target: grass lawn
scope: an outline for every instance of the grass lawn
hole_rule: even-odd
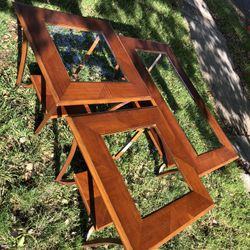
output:
[[[90,224],[76,187],[59,185],[53,181],[68,153],[72,137],[64,120],[50,121],[39,136],[34,135],[35,118],[39,106],[33,89],[15,88],[17,52],[16,20],[9,0],[1,0],[0,6],[0,162],[0,249],[81,249],[86,231]],[[33,1],[29,0],[22,2],[81,15],[109,19],[116,31],[126,35],[165,42],[171,46],[191,79],[209,107],[213,110],[213,100],[202,77],[199,65],[190,38],[187,26],[176,5],[174,0],[136,1],[107,1],[95,0]],[[249,196],[244,189],[237,163],[233,163],[207,176],[202,179],[215,202],[215,208],[201,219],[194,223],[177,236],[161,247],[161,249],[250,249]],[[174,175],[158,179],[154,177],[153,171],[160,163],[157,153],[144,134],[117,163],[140,213],[144,216],[188,192],[188,190],[179,173]],[[191,99],[166,60],[162,60],[158,66],[152,71],[152,75],[169,106],[184,130],[192,145],[199,154],[219,146],[218,142]],[[69,58],[63,42],[69,44],[76,55],[86,52],[86,46],[80,42],[85,39],[82,33],[68,30],[49,29],[56,43],[70,75],[72,71],[69,60],[77,64],[80,58]],[[88,64],[80,73],[81,77],[104,80],[110,76],[110,69],[115,64],[104,47],[99,46],[93,56],[107,62],[111,67],[103,68],[91,57]],[[105,142],[114,155],[134,132],[133,131],[105,137]],[[114,226],[93,234],[92,238],[100,236],[113,236],[117,234]],[[148,66],[155,56],[145,53],[139,54]],[[33,63],[34,58],[30,49],[28,62]],[[72,36],[79,39],[79,43],[70,40]],[[28,83],[28,72],[26,68],[25,79]],[[80,168],[84,166],[76,162]]]

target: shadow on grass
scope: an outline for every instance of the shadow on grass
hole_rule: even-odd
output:
[[[198,62],[194,51],[191,47],[186,45],[182,38],[185,36],[189,36],[188,31],[184,23],[180,22],[178,18],[178,14],[168,14],[151,1],[133,1],[129,0],[125,2],[123,1],[117,1],[112,4],[103,1],[96,5],[96,11],[102,14],[103,17],[111,21],[113,27],[118,34],[120,32],[124,35],[144,39],[154,40],[166,43],[171,47],[179,60],[185,71],[193,82],[199,87],[199,91],[205,100],[205,102],[209,102],[209,98],[206,94],[206,87],[199,82],[201,79],[196,78]],[[166,80],[162,77],[157,69],[154,69],[154,77],[159,86],[166,96],[167,102],[172,110],[176,113],[180,108],[177,103],[176,98],[167,85]],[[199,119],[199,121],[194,120],[198,130],[206,133],[208,125],[202,113],[198,118],[193,116],[195,119]],[[167,6],[170,11],[178,13],[179,11],[176,1],[158,1],[161,6]],[[211,133],[202,134],[204,141],[208,140],[209,142]],[[126,16],[126,24],[124,24],[124,12]],[[162,65],[168,70],[167,65]]]
[[[81,13],[79,5],[80,0],[73,0],[75,1],[69,0],[62,0],[64,1],[58,0],[49,1],[45,0],[16,0],[15,2],[23,3],[26,4],[30,5],[47,4],[54,7],[60,7],[61,10],[67,12],[78,15],[81,15]],[[12,4],[10,4],[10,2],[6,0],[1,0],[0,3],[0,12],[5,12],[9,11],[12,15],[13,16],[15,16],[14,10]]]
[[[250,129],[250,106],[249,97],[247,94],[247,90],[250,81],[249,66],[249,61],[250,37],[245,28],[243,23],[241,23],[233,7],[228,1],[224,2],[211,0],[205,0],[202,8],[193,1],[183,1],[182,8],[190,27],[191,36],[196,45],[196,50],[199,55],[201,67],[208,82],[213,96],[217,105],[217,111],[221,118],[228,133],[231,137],[233,144],[244,159],[250,162],[250,145],[249,141]],[[199,13],[201,8],[205,14]],[[209,17],[209,13],[213,16],[213,20]],[[234,63],[231,62],[231,57]]]
[[[122,33],[124,35],[144,39],[155,40],[161,42],[167,42],[181,61],[184,68],[191,77],[194,74],[196,70],[192,62],[197,61],[192,50],[184,46],[180,33],[187,34],[186,27],[178,22],[172,15],[167,15],[164,11],[160,11],[152,1],[137,1],[129,0],[125,2],[120,0],[115,2],[113,5],[108,2],[102,1],[95,6],[97,13],[101,13],[103,18],[109,19],[113,27],[118,33]],[[162,1],[159,3],[166,5],[170,9],[178,12],[177,6],[175,1]],[[121,13],[126,13],[126,24],[124,24],[124,18],[122,18]],[[142,17],[140,13],[144,13]]]

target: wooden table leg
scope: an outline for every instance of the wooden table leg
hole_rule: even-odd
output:
[[[55,180],[57,182],[64,185],[69,185],[77,183],[74,181],[63,181],[62,178],[65,173],[67,170],[75,154],[77,147],[77,143],[75,139],[73,139],[70,151],[68,156],[64,164]]]
[[[22,37],[21,52],[20,62],[19,62],[17,75],[16,84],[17,86],[21,86],[26,88],[30,88],[33,87],[32,83],[28,84],[26,84],[22,83],[22,82],[24,71],[25,66],[27,57],[28,47],[28,41],[24,33],[21,28],[22,27],[18,27],[20,28],[20,32],[17,33],[22,33]]]

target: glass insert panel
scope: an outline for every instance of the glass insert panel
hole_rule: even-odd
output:
[[[56,46],[68,73],[72,81],[80,81],[87,82],[91,81],[95,82],[112,81],[119,81],[123,82],[126,81],[125,77],[120,68],[117,64],[116,60],[111,51],[102,34],[95,32],[85,32],[77,30],[55,26],[51,26],[47,25],[47,29]]]
[[[220,147],[221,145],[208,123],[206,119],[202,113],[177,75],[171,64],[169,62],[166,56],[162,55],[161,59],[157,63],[151,70],[150,74],[156,85],[160,91],[164,99],[180,125],[187,137],[193,148],[194,148],[198,155],[212,150]],[[158,54],[151,53],[140,51],[138,51],[138,55],[142,60],[145,66],[149,69],[150,67],[158,56]]]

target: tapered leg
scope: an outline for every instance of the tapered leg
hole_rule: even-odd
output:
[[[19,86],[21,85],[24,71],[27,55],[28,47],[28,42],[26,37],[24,33],[22,33],[22,41],[21,56],[19,65],[18,70],[17,76],[16,85]]]
[[[61,170],[60,171],[60,172],[56,178],[55,181],[61,184],[75,184],[75,181],[62,181],[62,178],[65,173],[67,170],[73,158],[77,148],[77,143],[75,139],[73,139],[71,148],[68,156]]]
[[[39,134],[40,133],[42,129],[45,125],[47,122],[52,116],[56,111],[57,107],[55,106],[51,108],[48,113],[46,113],[42,121],[36,129],[35,132],[35,134]]]

